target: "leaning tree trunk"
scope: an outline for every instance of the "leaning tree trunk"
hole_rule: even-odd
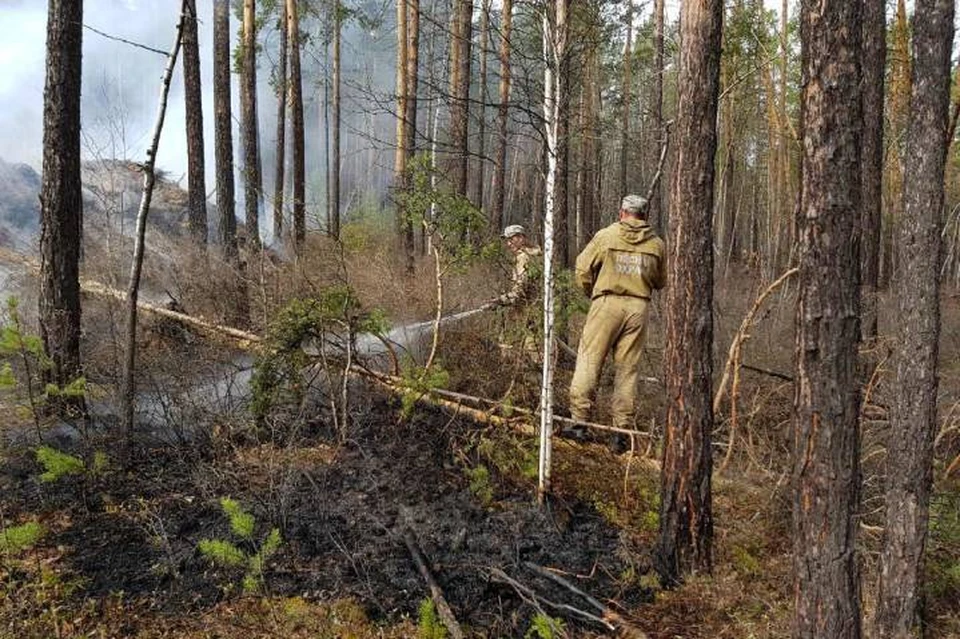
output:
[[[82,209],[80,151],[81,60],[83,0],[51,0],[48,4],[46,59],[41,207],[39,319],[42,341],[51,365],[45,372],[45,381],[63,388],[83,375],[80,353],[81,315],[79,272],[82,232]],[[83,396],[66,398],[52,407],[64,416],[82,415],[85,409]]]
[[[512,0],[503,0],[501,14],[500,75],[498,117],[498,137],[493,182],[493,191],[489,224],[492,234],[499,234],[504,225],[504,210],[508,131],[509,104],[511,77],[510,54],[511,50]]]
[[[183,31],[183,62],[188,171],[188,225],[191,236],[200,245],[206,245],[208,232],[206,198],[204,148],[201,77],[196,6],[196,0],[188,0],[183,4],[186,15]]]
[[[876,337],[878,332],[877,319],[881,229],[883,158],[884,160],[883,127],[884,80],[886,61],[886,37],[885,4],[877,0],[863,2],[862,76],[863,80],[862,197],[861,209],[862,249],[861,269],[862,339],[866,340]]]
[[[291,128],[293,147],[292,169],[293,193],[293,206],[292,214],[295,248],[300,256],[305,237],[305,139],[300,48],[300,24],[297,0],[286,0],[287,24],[289,43]]]
[[[273,242],[278,245],[283,242],[284,193],[286,177],[285,172],[286,148],[286,114],[288,89],[287,62],[289,55],[288,35],[289,31],[289,16],[286,1],[281,5],[281,14],[278,25],[280,38],[279,45],[279,56],[276,69],[277,116],[273,217]]]
[[[938,344],[940,333],[940,299],[939,280],[942,249],[941,230],[944,195],[943,176],[948,145],[947,130],[950,89],[950,65],[954,11],[954,0],[918,0],[912,24],[914,57],[910,113],[904,163],[903,213],[899,223],[899,266],[896,281],[898,336],[894,362],[897,375],[887,457],[886,523],[881,561],[880,593],[877,615],[877,637],[903,639],[916,636],[922,588],[922,560],[927,529],[932,475],[934,438],[937,432]]]
[[[711,487],[713,414],[712,410],[713,274],[712,225],[714,166],[723,5],[721,0],[682,3],[680,68],[678,83],[680,94],[677,120],[678,162],[671,205],[668,262],[667,319],[665,367],[668,406],[664,438],[659,539],[655,556],[661,582],[670,587],[678,584],[686,572],[711,570],[713,529]]]
[[[255,251],[260,249],[259,220],[259,212],[262,195],[261,163],[259,149],[258,117],[257,113],[256,46],[257,34],[256,29],[255,0],[244,0],[243,7],[242,57],[242,75],[241,102],[244,153],[245,217],[248,250]]]
[[[172,76],[181,45],[186,11],[186,3],[191,0],[184,0],[184,7],[177,28],[175,42],[168,56],[166,69],[163,75],[157,117],[147,152],[147,156],[142,169],[144,177],[142,195],[137,217],[134,252],[127,294],[127,316],[125,357],[122,373],[122,417],[128,455],[132,446],[134,427],[136,342],[137,330],[137,305],[145,244],[146,222],[150,207],[155,180],[155,164],[166,111],[168,94]]]
[[[860,480],[858,415],[860,399],[857,365],[859,333],[859,253],[861,105],[860,98],[860,2],[821,3],[814,0],[802,0],[800,10],[802,86],[802,177],[798,225],[799,289],[797,311],[794,453],[794,568],[795,615],[793,635],[797,638],[855,638],[860,636],[860,609],[855,541]]]

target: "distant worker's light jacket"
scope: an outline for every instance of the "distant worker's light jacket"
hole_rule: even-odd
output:
[[[497,302],[504,306],[512,306],[520,302],[530,301],[536,289],[536,273],[531,273],[531,263],[534,258],[538,258],[543,254],[539,248],[525,245],[516,255],[510,290],[498,297]]]
[[[647,221],[628,218],[600,230],[579,255],[576,262],[576,282],[592,300],[605,295],[624,295],[650,299],[652,291],[663,288],[666,283],[664,264],[665,243],[656,234]]]

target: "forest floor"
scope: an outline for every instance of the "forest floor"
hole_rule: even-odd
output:
[[[713,574],[695,575],[674,591],[660,590],[650,558],[658,527],[660,385],[642,384],[634,450],[615,456],[601,438],[586,442],[558,439],[554,448],[553,493],[544,508],[536,504],[537,444],[529,422],[516,416],[506,424],[484,424],[465,414],[424,404],[406,411],[397,396],[358,381],[350,385],[350,426],[340,432],[324,405],[303,413],[295,428],[257,428],[236,411],[178,412],[187,426],[168,437],[142,436],[125,465],[109,422],[75,433],[61,426],[45,433],[46,442],[87,460],[87,471],[44,482],[29,418],[9,396],[0,409],[9,418],[0,429],[0,529],[37,521],[44,532],[19,552],[0,539],[0,638],[67,637],[442,637],[440,625],[423,606],[431,595],[407,544],[419,547],[467,637],[626,637],[569,609],[601,615],[587,600],[537,573],[532,566],[544,567],[595,598],[653,639],[789,637],[792,606],[790,452],[791,382],[775,375],[791,373],[793,305],[788,293],[765,308],[743,361],[768,372],[745,371],[737,389],[739,408],[735,422],[726,402],[718,414],[714,484],[715,553]],[[927,562],[926,614],[930,637],[960,637],[960,480],[945,476],[945,466],[960,450],[955,407],[959,398],[960,312],[945,301],[941,410],[943,416]],[[443,361],[449,390],[503,400],[517,407],[536,405],[537,371],[517,349],[498,349],[503,317],[475,319],[444,332]],[[864,357],[878,371],[865,407],[863,508],[861,536],[865,618],[869,618],[882,524],[882,442],[890,377],[880,346]],[[172,348],[151,338],[149,327],[144,338],[143,378],[190,385],[189,371],[222,369],[242,355],[192,338]],[[756,279],[731,277],[717,303],[717,361],[723,363],[730,338],[759,291]],[[642,375],[659,377],[663,339],[661,314],[655,307]],[[198,548],[203,540],[230,541],[242,555],[234,568],[216,565]],[[220,503],[229,496],[253,516],[253,532],[238,537]],[[256,556],[276,527],[280,545],[257,572]],[[569,383],[570,361],[562,362],[557,388]],[[110,464],[93,470],[95,453],[106,453]],[[104,309],[91,308],[87,317],[107,318]],[[608,371],[600,405],[611,389]]]

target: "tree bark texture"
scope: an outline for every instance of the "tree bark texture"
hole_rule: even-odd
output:
[[[244,0],[243,7],[242,54],[242,77],[241,104],[244,154],[245,214],[248,250],[260,250],[259,222],[259,212],[262,195],[261,163],[259,149],[259,138],[256,89],[256,59],[257,37],[255,14],[255,0]]]
[[[183,4],[186,12],[183,34],[183,62],[188,171],[188,224],[191,237],[200,245],[206,245],[208,231],[207,218],[203,127],[202,96],[196,0],[188,0]]]
[[[419,0],[405,0],[407,13],[407,31],[404,45],[407,49],[406,57],[405,88],[405,111],[403,119],[407,165],[412,161],[416,153],[417,123],[417,95],[419,80],[419,67],[420,11]],[[414,221],[407,218],[404,230],[404,248],[407,259],[407,271],[412,273],[414,269],[415,245]]]
[[[288,81],[287,62],[289,55],[289,16],[286,1],[281,5],[281,15],[278,23],[279,39],[279,57],[277,62],[275,79],[277,98],[277,114],[276,147],[273,211],[273,231],[274,243],[278,245],[283,242],[284,212],[284,207],[286,147],[286,117],[288,90]]]
[[[286,0],[287,26],[289,42],[289,53],[290,75],[289,79],[292,141],[293,145],[292,170],[293,193],[292,214],[295,247],[299,256],[305,237],[305,137],[300,48],[300,25],[298,4],[297,0]]]
[[[83,1],[79,0],[51,0],[48,4],[41,199],[41,210],[39,320],[44,349],[52,364],[45,374],[45,381],[63,387],[83,375],[80,353],[81,317],[79,270],[82,234],[82,206],[80,160],[80,116]],[[83,414],[84,398],[78,397],[62,403],[55,408],[65,416]]]
[[[565,268],[570,267],[569,234],[569,199],[568,194],[570,146],[569,142],[570,118],[569,80],[571,65],[568,43],[568,28],[569,0],[555,0],[556,21],[557,73],[556,79],[557,123],[556,173],[554,207],[556,258],[558,266]]]
[[[861,291],[862,316],[861,325],[862,339],[867,340],[876,337],[878,332],[877,317],[882,209],[882,183],[884,154],[883,131],[884,80],[886,64],[886,37],[885,4],[882,0],[863,0],[862,76],[863,80],[862,194]]]
[[[230,31],[230,15],[229,0],[214,0],[214,106],[215,128],[215,154],[218,214],[219,218],[218,230],[219,242],[228,260],[235,261],[237,254],[234,169],[232,126]]]
[[[659,541],[655,553],[657,568],[662,582],[670,587],[680,582],[682,574],[696,570],[709,571],[712,567],[712,543],[713,531],[711,485],[712,458],[711,453],[712,414],[713,269],[712,228],[714,165],[723,6],[722,0],[695,0],[681,4],[681,50],[678,86],[680,91],[677,121],[678,157],[673,189],[668,257],[667,319],[665,365],[667,407],[662,474]]]
[[[473,199],[477,207],[484,210],[485,170],[486,159],[485,155],[486,147],[486,106],[488,101],[487,88],[488,62],[489,28],[489,22],[491,7],[491,0],[482,0],[479,39],[478,45],[480,50],[479,71],[479,79],[480,89],[478,121],[477,177],[475,195]]]
[[[932,476],[934,438],[937,432],[938,346],[940,331],[940,269],[942,250],[941,234],[950,86],[950,62],[955,10],[953,0],[917,0],[913,23],[913,58],[911,103],[905,153],[902,215],[898,227],[898,272],[895,282],[898,301],[895,399],[887,448],[886,522],[881,560],[880,594],[877,615],[877,637],[903,639],[917,635],[921,595],[922,560],[927,529]]]
[[[624,46],[623,63],[621,126],[621,147],[619,171],[619,191],[617,199],[626,195],[628,190],[627,181],[630,141],[630,115],[632,80],[633,0],[628,0],[626,18],[626,41]]]
[[[861,3],[801,1],[800,11],[802,84],[802,177],[798,225],[799,290],[797,307],[795,413],[793,462],[794,500],[794,572],[795,608],[793,636],[797,638],[855,638],[860,636],[860,607],[855,543],[860,480],[858,419],[860,399],[857,365],[859,334],[859,266],[861,150],[860,73]]]
[[[450,135],[454,157],[452,181],[454,192],[467,198],[469,159],[469,102],[473,0],[455,0],[456,12],[454,18],[454,29],[451,36],[450,77],[451,112]]]
[[[493,234],[499,234],[504,226],[505,185],[508,139],[509,104],[511,80],[511,54],[512,0],[503,0],[501,12],[501,38],[499,51],[500,65],[497,146],[493,180],[493,191],[491,204],[490,225]]]
[[[659,143],[655,146],[654,165],[660,154],[660,147],[666,144],[662,113],[663,93],[664,58],[664,0],[654,0],[654,56],[652,108],[652,127]],[[652,197],[650,198],[648,218],[655,228],[662,228],[662,199],[660,183],[664,180],[660,180],[653,186]]]

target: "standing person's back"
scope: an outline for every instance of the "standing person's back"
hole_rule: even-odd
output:
[[[577,282],[592,301],[580,342],[576,368],[570,389],[570,408],[572,417],[579,421],[589,421],[601,369],[608,352],[612,351],[616,370],[612,409],[613,426],[632,430],[639,362],[646,331],[647,310],[653,291],[663,288],[666,281],[664,263],[665,245],[645,219],[648,202],[642,197],[630,195],[623,200],[618,221],[598,232],[577,258],[576,267]],[[616,438],[616,446],[622,446],[624,437]]]

